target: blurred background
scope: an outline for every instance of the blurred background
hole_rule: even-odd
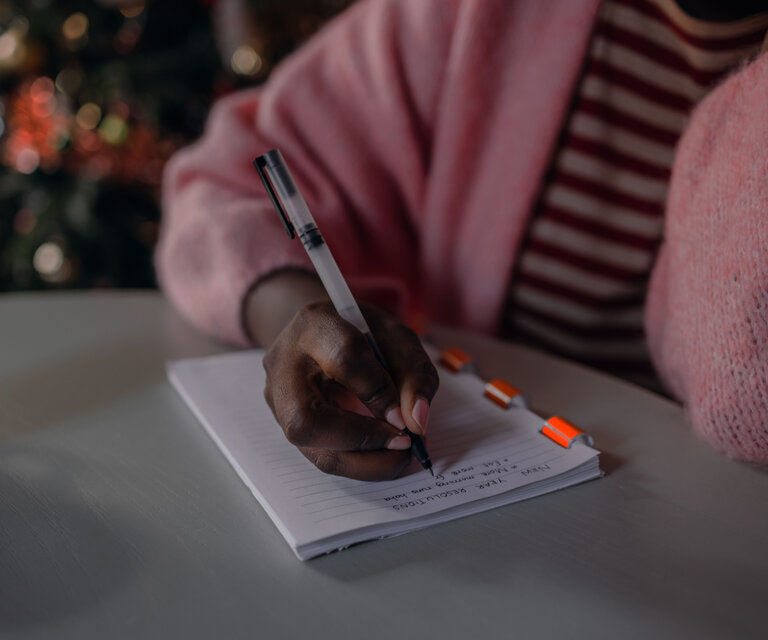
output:
[[[96,1],[0,0],[0,291],[106,287],[154,288],[152,253],[158,232],[160,182],[165,161],[177,150],[200,135],[212,102],[229,92],[264,82],[277,63],[355,0],[100,0]]]

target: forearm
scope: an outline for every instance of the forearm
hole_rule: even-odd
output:
[[[328,300],[327,294],[319,278],[314,274],[298,269],[286,269],[275,272],[263,279],[251,289],[243,304],[243,326],[253,344],[267,348],[301,308],[313,302]]]

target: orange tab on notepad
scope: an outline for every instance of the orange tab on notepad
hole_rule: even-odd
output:
[[[500,406],[505,409],[515,406],[522,408],[528,408],[528,401],[521,391],[506,381],[501,379],[495,379],[487,383],[486,382],[484,395],[489,399]]]
[[[441,352],[439,362],[446,368],[453,373],[457,373],[472,362],[471,356],[459,348],[453,347],[445,349]]]
[[[590,446],[594,445],[591,436],[580,429],[570,422],[559,416],[553,416],[546,421],[541,430],[541,433],[565,448],[570,448],[574,441],[579,440]]]

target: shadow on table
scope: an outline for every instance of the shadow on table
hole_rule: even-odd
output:
[[[630,637],[640,624],[671,625],[663,635],[649,631],[648,637],[764,637],[764,629],[755,622],[764,619],[764,573],[754,560],[754,552],[763,546],[762,534],[747,527],[739,529],[707,512],[658,501],[641,470],[626,474],[618,481],[597,480],[563,491],[441,525],[441,531],[427,529],[390,540],[370,543],[389,547],[388,553],[367,553],[363,546],[343,553],[355,554],[352,563],[340,562],[333,555],[311,561],[308,567],[322,577],[364,589],[381,581],[384,575],[402,576],[403,593],[387,592],[381,596],[380,608],[389,611],[411,606],[416,599],[425,620],[432,616],[458,620],[457,609],[488,620],[509,620],[510,624],[531,612],[521,607],[530,593],[551,596],[559,602],[559,616],[600,615],[617,611],[625,629],[616,629],[612,636]],[[468,606],[456,597],[457,586],[481,594]],[[572,545],[559,544],[571,525],[577,534]],[[547,637],[548,616],[540,619],[540,637]]]

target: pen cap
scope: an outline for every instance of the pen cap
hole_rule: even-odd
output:
[[[291,222],[297,231],[308,225],[315,225],[314,220],[303,197],[299,191],[280,151],[274,149],[262,155],[263,166],[278,197]]]

